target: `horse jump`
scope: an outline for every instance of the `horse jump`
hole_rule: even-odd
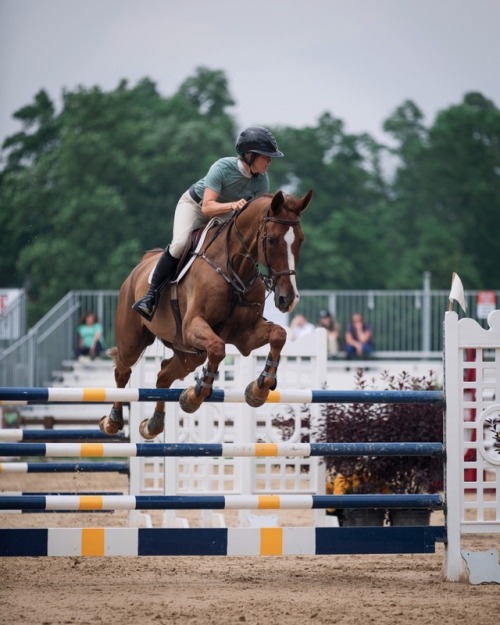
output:
[[[484,472],[496,475],[497,484],[500,477],[500,452],[485,439],[486,425],[493,429],[500,423],[500,380],[498,376],[483,386],[486,371],[494,370],[500,351],[500,311],[493,311],[488,318],[489,329],[483,329],[472,319],[461,319],[453,312],[445,313],[446,445],[446,482],[445,503],[447,512],[445,527],[342,527],[288,528],[284,527],[209,529],[78,528],[41,530],[0,529],[2,555],[256,555],[275,555],[373,553],[433,553],[435,541],[445,541],[445,578],[455,582],[463,575],[468,576],[473,584],[497,580],[495,572],[483,571],[479,559],[473,559],[469,552],[461,552],[460,540],[463,533],[480,532],[500,532],[500,519],[498,515],[498,491],[493,502],[487,502],[485,495],[492,482],[483,479]],[[464,482],[464,469],[472,466],[476,469],[476,480]],[[476,501],[464,501],[463,490],[474,488],[478,494]],[[465,369],[474,369],[478,374],[475,382],[464,382]],[[476,454],[473,460],[464,460],[464,451],[472,448]],[[473,423],[468,417],[468,410],[477,411],[477,418]],[[477,513],[475,520],[465,517],[469,508]],[[464,357],[465,351],[473,349],[474,359]],[[0,390],[0,400],[6,399]],[[488,510],[490,519],[485,522]]]
[[[163,554],[202,555],[212,553],[222,555],[258,553],[262,555],[296,553],[332,554],[345,552],[346,547],[336,531],[343,529],[344,540],[352,541],[352,549],[361,553],[434,552],[435,542],[443,540],[445,528],[436,526],[432,528],[376,528],[375,534],[366,528],[295,528],[247,528],[203,530],[199,539],[209,537],[216,551],[207,551],[207,546],[191,539],[199,532],[190,535],[189,545],[179,546],[179,529],[161,530],[162,546],[158,545],[156,528],[151,535],[141,528],[124,534],[110,528],[101,534],[90,529],[78,529],[80,555],[128,555]],[[165,510],[188,509],[211,510],[260,510],[323,509],[335,507],[392,509],[409,507],[440,510],[444,504],[440,495],[250,495],[188,496],[41,495],[13,495],[0,497],[0,509],[38,511],[137,510],[150,509]],[[0,442],[0,455],[23,455],[62,457],[159,457],[274,457],[301,458],[330,455],[444,455],[442,443],[318,443],[188,444],[160,443],[42,442]],[[349,400],[370,403],[393,402],[443,403],[443,394],[430,391],[420,392],[343,392],[306,390],[302,391],[282,391],[276,399],[300,403],[307,399],[312,402]],[[62,395],[57,395],[57,389],[0,389],[0,398],[24,398],[27,402],[42,395],[47,402],[59,397],[63,402],[76,393],[93,401],[96,394],[107,400],[106,392],[100,390],[64,389]],[[36,551],[49,554],[75,552],[74,536],[54,529],[47,534],[45,548],[37,533],[29,535]],[[25,549],[19,543],[25,541],[25,534],[9,529],[9,556]],[[155,401],[148,389],[126,389],[140,401]],[[131,538],[132,544],[117,552],[114,535]],[[221,401],[241,399],[241,392],[234,392],[228,396],[218,394],[214,399]],[[178,388],[175,395],[166,399],[174,402],[178,395]],[[249,536],[254,536],[252,547],[248,547]]]

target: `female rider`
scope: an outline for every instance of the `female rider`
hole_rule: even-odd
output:
[[[269,180],[267,171],[272,159],[284,156],[271,132],[264,127],[249,127],[240,134],[236,143],[237,157],[225,157],[218,160],[211,166],[205,177],[194,184],[182,195],[176,207],[173,228],[173,237],[171,243],[166,247],[158,261],[152,275],[148,292],[133,305],[133,309],[149,321],[153,319],[158,303],[159,288],[163,283],[172,279],[191,232],[206,225],[210,219],[216,216],[223,220],[229,219],[233,212],[239,210],[251,199],[269,192]]]

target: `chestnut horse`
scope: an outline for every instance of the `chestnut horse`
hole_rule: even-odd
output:
[[[132,366],[138,361],[144,351],[157,337],[173,351],[173,356],[162,361],[156,388],[169,388],[175,380],[181,379],[207,361],[202,373],[196,384],[182,391],[179,402],[183,410],[189,413],[194,412],[211,393],[218,366],[225,356],[225,343],[233,344],[246,357],[255,349],[269,343],[270,351],[263,373],[245,389],[245,399],[253,408],[262,405],[277,383],[277,371],[281,351],[286,341],[286,329],[263,318],[266,288],[274,291],[275,306],[282,312],[292,311],[299,299],[296,282],[296,271],[303,235],[300,224],[301,213],[311,201],[312,191],[300,198],[279,192],[254,198],[240,211],[233,214],[229,220],[219,225],[215,235],[208,231],[186,275],[164,289],[154,319],[148,322],[132,309],[132,304],[147,291],[148,279],[162,250],[148,252],[123,283],[119,293],[115,322],[116,346],[111,350],[115,366],[115,380],[118,388],[124,388],[129,381]],[[157,401],[152,417],[141,422],[140,431],[143,438],[151,440],[164,430],[165,401]],[[100,429],[107,434],[115,434],[123,427],[122,402],[115,402],[109,415],[101,418]],[[266,268],[267,276],[260,272],[259,263]]]

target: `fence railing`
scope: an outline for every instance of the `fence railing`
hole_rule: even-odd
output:
[[[424,282],[424,288],[420,290],[385,291],[379,290],[351,291],[335,291],[307,290],[301,291],[301,299],[294,313],[303,313],[310,322],[317,323],[320,309],[328,309],[340,325],[342,334],[349,324],[352,314],[360,312],[372,328],[376,353],[384,352],[386,356],[397,356],[396,352],[404,352],[415,355],[419,351],[423,357],[429,354],[441,353],[443,349],[443,315],[449,308],[449,291],[441,290],[431,290]],[[487,327],[487,319],[481,318],[478,302],[478,291],[465,291],[466,315],[459,310],[459,315],[473,318],[483,327]],[[500,306],[500,291],[495,292],[496,307]]]
[[[316,324],[321,309],[328,309],[340,326],[342,335],[346,329],[354,313],[361,313],[372,329],[376,351],[389,352],[441,352],[443,343],[442,319],[444,313],[448,308],[448,298],[449,292],[445,291],[374,291],[302,291],[300,303],[294,312],[304,314],[310,322]],[[474,296],[470,294],[471,303]]]
[[[361,313],[373,328],[376,353],[383,354],[385,358],[409,356],[423,359],[431,355],[439,357],[443,349],[443,314],[449,307],[448,291],[429,290],[424,283],[423,290],[389,291],[326,291],[311,290],[301,291],[301,300],[294,314],[301,312],[313,323],[317,322],[320,309],[328,309],[341,325],[342,332],[346,328],[353,313]],[[60,370],[63,361],[74,358],[76,343],[76,329],[86,311],[94,311],[103,325],[105,341],[108,347],[114,345],[114,320],[119,291],[71,291],[59,303],[19,340],[5,349],[0,356],[0,386],[49,386],[55,371]],[[478,318],[477,291],[467,291],[465,295],[467,306],[467,316],[473,318],[486,328],[486,320]],[[496,308],[500,308],[500,291],[496,291]]]
[[[7,307],[0,312],[0,353],[5,349],[14,343],[26,334],[27,328],[27,313],[26,309],[27,303],[27,298],[24,289]]]
[[[54,372],[60,369],[64,361],[75,357],[77,329],[86,310],[95,312],[103,325],[106,344],[110,346],[114,344],[114,321],[118,291],[71,291],[19,340],[4,350],[0,357],[0,380],[2,386],[33,386],[46,385],[53,380]]]

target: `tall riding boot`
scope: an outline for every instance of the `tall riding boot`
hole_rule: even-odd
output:
[[[159,297],[159,287],[165,282],[171,280],[175,273],[179,260],[171,255],[169,251],[169,247],[167,247],[159,259],[157,263],[151,278],[151,283],[148,292],[139,300],[133,304],[132,308],[147,320],[150,321],[152,320],[157,308]]]

